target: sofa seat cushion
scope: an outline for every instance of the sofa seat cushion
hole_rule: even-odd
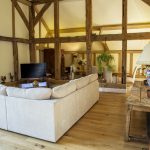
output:
[[[0,85],[0,95],[2,95],[6,96],[7,95],[6,90],[7,87],[1,84]]]
[[[87,77],[82,77],[78,79],[72,80],[70,81],[71,83],[74,82],[76,83],[77,89],[77,90],[82,88],[89,84],[89,76],[85,76]]]
[[[52,89],[52,98],[62,98],[70,94],[75,91],[76,91],[76,84],[72,82],[68,82],[68,83],[58,86]]]
[[[7,91],[8,96],[13,97],[23,98],[27,99],[38,100],[45,100],[50,99],[51,95],[51,89],[49,88],[36,88],[24,89],[12,87],[8,87],[6,91]]]
[[[96,81],[98,78],[98,74],[92,74],[90,75],[89,76],[89,81],[90,83]]]

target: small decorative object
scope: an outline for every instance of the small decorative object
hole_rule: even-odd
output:
[[[149,87],[150,85],[150,66],[148,65],[147,64],[145,71],[145,75],[147,79],[147,83]]]
[[[33,87],[35,88],[39,87],[39,82],[35,80],[33,83]]]
[[[83,59],[78,55],[80,54],[75,54],[77,53],[73,54],[73,61],[72,65],[74,70],[74,73],[83,73],[85,71],[85,67],[87,63],[86,60],[87,59]]]
[[[6,76],[1,76],[1,79],[2,83],[5,83],[6,79]]]
[[[10,72],[9,76],[10,74],[10,81],[13,82],[14,77]]]
[[[150,98],[150,89],[148,90],[147,91],[147,97]]]
[[[147,80],[144,80],[144,85],[147,86],[148,86],[148,84]]]

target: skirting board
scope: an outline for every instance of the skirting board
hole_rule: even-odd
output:
[[[106,92],[110,93],[108,92],[113,93],[127,93],[127,89],[123,89],[115,88],[108,88],[100,87],[99,90],[99,92]]]

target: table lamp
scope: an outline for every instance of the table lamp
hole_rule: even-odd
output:
[[[143,51],[139,57],[136,63],[136,64],[141,65],[149,65],[150,67],[150,43],[148,44],[144,47]]]
[[[144,47],[143,51],[139,57],[136,63],[138,65],[145,65],[146,67],[145,76],[146,74],[148,84],[150,87],[150,43],[148,44]]]

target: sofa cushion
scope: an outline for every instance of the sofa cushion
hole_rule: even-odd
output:
[[[75,91],[76,91],[76,84],[72,82],[68,82],[68,83],[58,86],[52,89],[52,97],[55,98],[62,98],[70,94]]]
[[[89,75],[89,81],[90,83],[98,79],[98,74],[93,74]]]
[[[50,99],[51,93],[51,89],[49,88],[35,88],[25,89],[10,87],[9,87],[5,90],[7,91],[7,95],[11,97],[15,97],[28,99],[37,100],[43,100]]]
[[[6,96],[7,95],[6,90],[7,87],[1,84],[0,85],[0,95],[2,95]]]
[[[78,79],[72,80],[69,82],[75,82],[78,90],[79,89],[80,89],[84,87],[89,84],[89,76],[85,76],[87,77],[82,77]]]

